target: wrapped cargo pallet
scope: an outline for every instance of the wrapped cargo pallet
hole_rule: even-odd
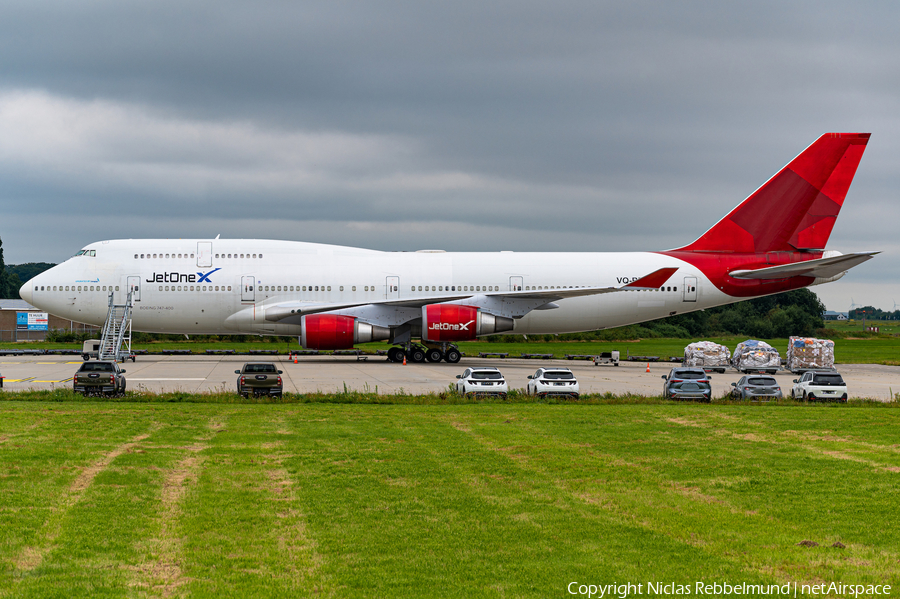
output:
[[[692,343],[685,347],[683,365],[687,367],[693,367],[704,368],[724,372],[724,369],[730,365],[731,354],[729,349],[725,346],[709,341],[701,341]]]
[[[772,373],[780,369],[781,363],[780,355],[775,348],[765,342],[756,340],[748,340],[738,344],[733,354],[732,361],[734,368],[742,372],[759,371],[765,371]]]
[[[829,369],[834,367],[834,341],[828,340],[791,336],[789,340],[787,355],[787,368],[791,371],[797,373],[807,370],[816,369]]]

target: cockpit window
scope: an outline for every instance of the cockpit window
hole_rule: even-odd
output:
[[[96,250],[88,250],[84,249],[80,251],[74,256],[84,256],[95,257],[96,255]]]

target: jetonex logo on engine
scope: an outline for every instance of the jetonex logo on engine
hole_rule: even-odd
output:
[[[476,321],[472,320],[466,323],[449,323],[443,322],[433,323],[429,325],[428,329],[436,331],[468,331],[471,324]]]

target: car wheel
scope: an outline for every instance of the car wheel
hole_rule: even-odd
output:
[[[420,363],[425,362],[426,358],[426,353],[420,348],[413,348],[409,356],[411,361],[416,363]]]
[[[449,349],[446,353],[445,358],[448,363],[457,363],[461,360],[461,355],[459,351],[455,349]]]
[[[440,350],[436,349],[430,349],[426,354],[426,358],[428,362],[436,363],[440,362],[443,358],[443,354]]]

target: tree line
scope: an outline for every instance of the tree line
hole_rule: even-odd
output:
[[[863,320],[864,318],[870,320],[900,320],[900,310],[885,311],[869,306],[864,306],[849,311],[849,319],[856,320]]]

